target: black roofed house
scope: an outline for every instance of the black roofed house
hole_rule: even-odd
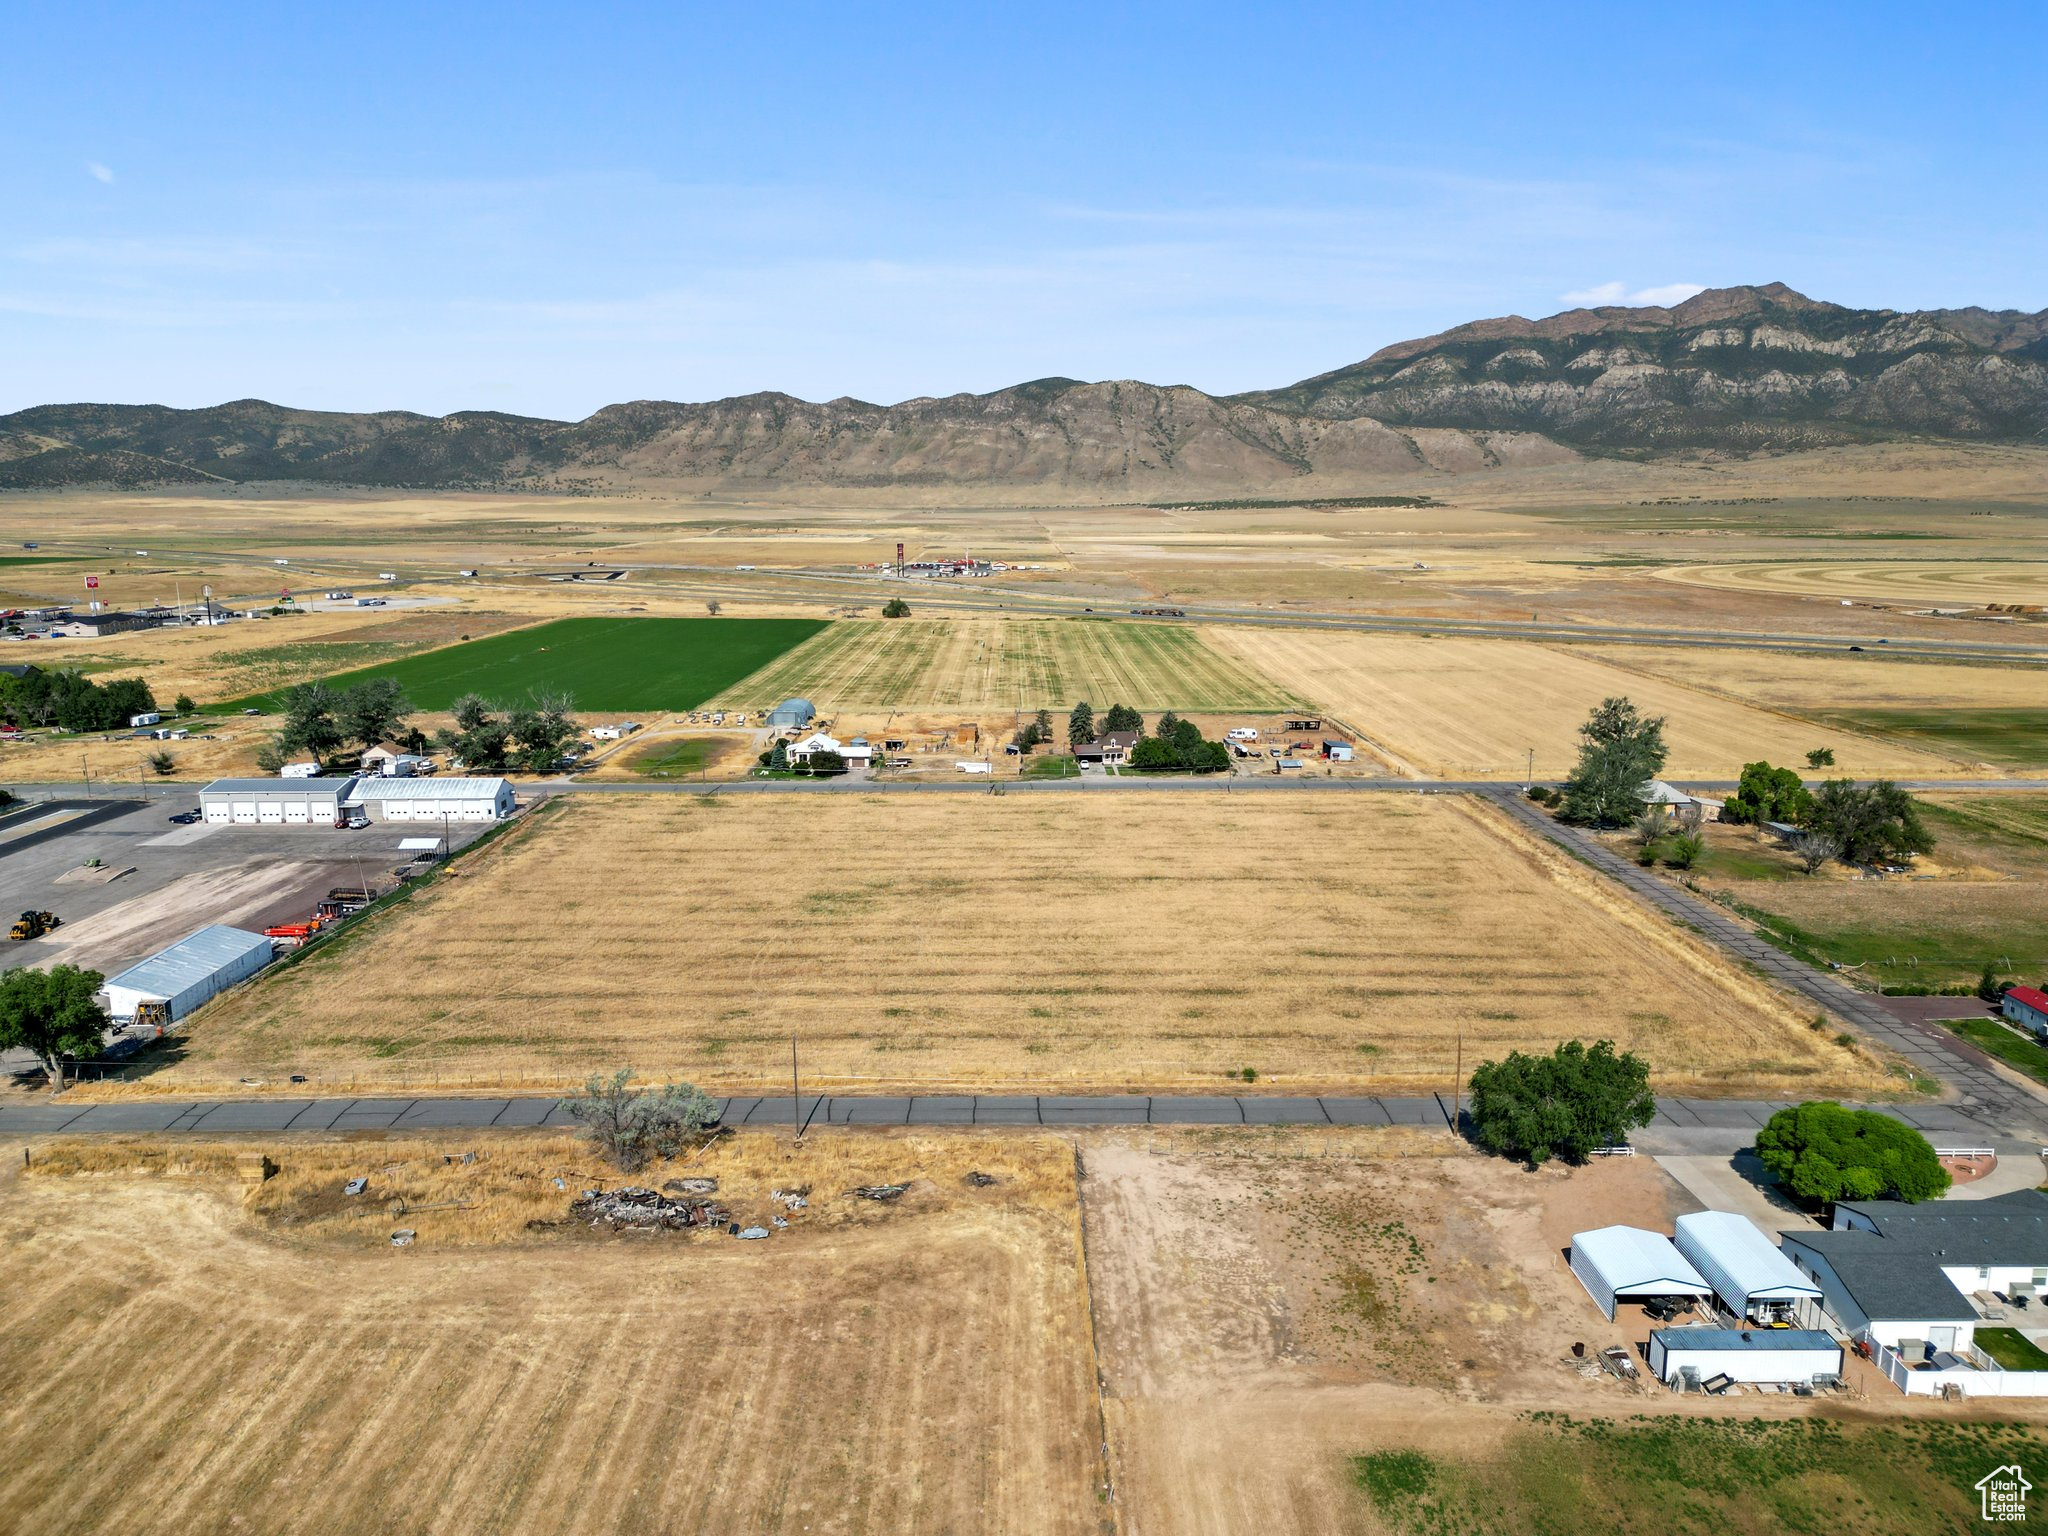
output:
[[[1072,751],[1077,762],[1102,764],[1107,766],[1120,765],[1128,761],[1131,752],[1139,739],[1139,733],[1131,731],[1113,731],[1104,733],[1093,743],[1077,745]]]
[[[1838,1202],[1832,1230],[1782,1232],[1782,1251],[1821,1288],[1825,1307],[1849,1336],[1894,1352],[1909,1371],[1928,1361],[1965,1374],[1988,1363],[1973,1346],[1980,1324],[2026,1324],[2035,1321],[2028,1303],[2048,1295],[2048,1193],[2029,1189],[1984,1199],[1952,1199],[1916,1205],[1890,1201]],[[2048,1396],[2048,1380],[2038,1390]]]

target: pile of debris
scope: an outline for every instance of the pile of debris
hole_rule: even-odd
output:
[[[726,1211],[710,1199],[692,1195],[672,1197],[645,1187],[628,1186],[606,1191],[586,1189],[570,1208],[572,1216],[588,1220],[594,1226],[603,1223],[614,1227],[661,1228],[674,1230],[725,1225],[730,1220]]]

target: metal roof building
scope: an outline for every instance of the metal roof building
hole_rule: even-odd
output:
[[[816,717],[816,711],[811,701],[804,698],[792,698],[778,705],[767,714],[765,724],[771,730],[803,730],[809,728]]]
[[[502,777],[412,778],[365,777],[355,781],[354,789],[343,803],[351,809],[361,808],[377,821],[488,821],[509,818],[516,810],[516,798],[509,782]]]
[[[350,776],[329,778],[217,779],[200,790],[202,814],[207,824],[282,824],[331,826],[356,778]]]
[[[1841,1374],[1844,1362],[1842,1348],[1830,1334],[1820,1330],[1763,1328],[1752,1330],[1696,1327],[1654,1330],[1649,1339],[1648,1362],[1652,1375],[1667,1383],[1689,1368],[1703,1382],[1722,1375],[1738,1382],[1809,1383],[1817,1376]]]
[[[223,925],[210,925],[109,979],[105,985],[109,1013],[117,1018],[132,1018],[140,1002],[166,1002],[171,1021],[183,1019],[217,994],[270,964],[274,947],[267,936]]]
[[[1709,1211],[1679,1216],[1674,1223],[1676,1249],[1692,1262],[1730,1312],[1741,1318],[1765,1310],[1819,1303],[1821,1292],[1751,1220],[1737,1213]]]
[[[1705,1299],[1713,1289],[1670,1240],[1657,1232],[1617,1225],[1573,1235],[1569,1265],[1610,1321],[1615,1318],[1619,1300],[1678,1295]]]

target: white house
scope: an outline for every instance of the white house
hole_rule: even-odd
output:
[[[1784,1251],[1821,1289],[1826,1308],[1850,1336],[1912,1356],[1966,1350],[1995,1295],[2048,1297],[2048,1193],[2030,1189],[1978,1200],[1909,1205],[1902,1202],[1840,1202],[1835,1208],[1833,1230],[1784,1233]]]
[[[791,762],[808,761],[817,753],[837,753],[849,766],[866,764],[871,760],[872,751],[865,737],[843,742],[820,730],[789,745],[787,752]]]

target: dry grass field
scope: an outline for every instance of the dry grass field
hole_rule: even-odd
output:
[[[1522,778],[1533,747],[1535,775],[1551,778],[1569,772],[1577,756],[1577,727],[1604,697],[1625,694],[1647,714],[1666,716],[1667,778],[1733,779],[1745,762],[1760,758],[1797,765],[1811,748],[1832,748],[1841,773],[1925,778],[1960,772],[1966,765],[1934,753],[1814,724],[1635,670],[1627,648],[1564,648],[1501,640],[1225,628],[1211,632],[1218,645],[1311,699],[1422,776]]]
[[[1728,695],[1765,708],[1800,713],[1863,708],[1989,708],[2048,709],[2048,668],[1891,659],[1881,651],[1824,655],[1730,650],[1699,650],[1632,646],[1599,652],[1609,661],[1708,692]],[[2000,631],[1982,638],[2005,638]]]
[[[1047,1138],[816,1136],[797,1152],[784,1139],[744,1135],[642,1179],[709,1173],[735,1212],[770,1211],[769,1188],[811,1186],[812,1205],[766,1242],[734,1242],[722,1232],[609,1234],[563,1218],[581,1186],[604,1171],[567,1138],[495,1136],[450,1141],[104,1142],[39,1149],[35,1172],[0,1175],[0,1271],[11,1306],[0,1340],[0,1433],[10,1448],[0,1527],[24,1536],[110,1530],[354,1533],[779,1531],[1092,1533],[1099,1529],[1100,1432],[1069,1147]],[[234,1154],[261,1149],[282,1165],[278,1177],[249,1191],[235,1179]],[[901,1201],[880,1207],[842,1192],[873,1180],[914,1181]],[[468,1210],[389,1212],[398,1194],[471,1201]],[[339,1193],[353,1173],[372,1179],[359,1201]],[[416,1244],[394,1250],[389,1232],[416,1229]],[[968,1187],[969,1169],[994,1173],[994,1187]],[[473,1166],[441,1158],[475,1150]]]
[[[452,869],[450,877],[194,1016],[180,1062],[108,1093],[184,1091],[309,1075],[314,1093],[357,1087],[569,1082],[617,1064],[732,1091],[786,1086],[790,1034],[801,1036],[805,1087],[921,1091],[1211,1091],[1247,1067],[1273,1090],[1424,1090],[1449,1082],[1458,1035],[1466,1062],[1572,1037],[1609,1037],[1648,1056],[1665,1088],[1697,1093],[1877,1092],[1885,1080],[1873,1062],[1817,1033],[1763,985],[1492,811],[1455,799],[1118,792],[1052,796],[667,796],[558,804]]]
[[[1689,565],[1658,573],[1662,579],[1735,591],[1857,599],[1874,602],[1971,608],[1992,604],[2039,604],[2048,585],[2048,562],[2005,559],[1889,559],[1881,560],[1812,560]]]
[[[1101,709],[1119,701],[1144,710],[1224,711],[1282,709],[1298,702],[1293,694],[1203,641],[1201,631],[1180,625],[1063,620],[919,619],[838,622],[729,690],[717,702],[720,707],[762,710],[793,696],[810,697],[823,711],[917,707],[976,709],[1064,709],[1085,698]]]

